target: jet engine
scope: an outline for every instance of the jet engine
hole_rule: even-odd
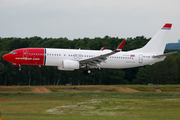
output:
[[[63,60],[62,63],[62,67],[58,66],[58,69],[61,70],[70,70],[79,69],[79,62],[78,61],[70,60]]]

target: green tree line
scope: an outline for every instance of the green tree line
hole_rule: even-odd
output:
[[[125,69],[92,69],[92,74],[88,75],[84,75],[83,72],[84,69],[81,69],[73,71],[61,71],[56,68],[58,67],[53,67],[41,66],[43,67],[35,66],[23,66],[20,72],[18,66],[15,66],[8,62],[2,59],[2,55],[6,54],[15,49],[24,48],[52,48],[77,49],[81,48],[82,49],[95,50],[99,50],[103,45],[107,49],[115,50],[117,47],[124,39],[122,38],[106,36],[103,38],[97,37],[92,39],[88,38],[70,40],[66,38],[43,38],[35,36],[28,38],[0,38],[0,85],[64,85],[68,83],[75,85],[96,85],[129,84],[146,84],[150,83],[157,84],[180,84],[180,57],[179,50],[177,54],[174,54],[166,57],[165,61],[161,62],[155,64],[142,67],[133,68]],[[143,47],[150,39],[143,36],[138,36],[134,38],[127,38],[126,42],[124,46],[123,51],[127,51],[138,48]],[[166,52],[170,52],[167,49]]]

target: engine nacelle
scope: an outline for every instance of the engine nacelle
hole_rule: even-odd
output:
[[[79,69],[79,61],[69,60],[63,60],[62,63],[62,68],[66,70],[70,69],[69,70]]]

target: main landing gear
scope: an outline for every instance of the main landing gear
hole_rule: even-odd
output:
[[[87,66],[86,64],[85,69],[83,72],[85,75],[91,74],[92,71],[90,70],[88,64]]]
[[[89,69],[86,69],[82,72],[86,75],[91,74],[93,72]]]

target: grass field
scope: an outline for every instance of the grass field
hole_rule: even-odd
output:
[[[20,87],[16,86],[10,87],[0,87],[0,105],[2,117],[2,120],[60,120],[58,119],[67,120],[73,120],[71,119],[80,120],[129,120],[133,119],[138,120],[159,120],[180,119],[180,92],[178,91],[180,86],[159,86],[162,91],[164,90],[165,92],[155,92],[155,90],[151,89],[147,86],[138,86],[133,85],[134,86],[74,86],[70,87],[62,86],[44,86],[52,91],[51,93],[36,93],[32,92],[33,87],[26,86]],[[129,88],[137,90],[138,92],[131,91],[133,92],[126,91],[122,91],[122,88]],[[71,88],[77,88],[77,90],[71,90]],[[118,91],[121,90],[121,92]]]

